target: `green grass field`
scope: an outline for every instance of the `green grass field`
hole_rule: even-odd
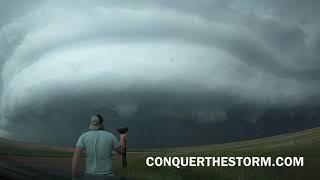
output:
[[[291,180],[299,180],[303,179],[308,180],[312,179],[316,180],[320,179],[320,128],[316,128],[300,132],[267,138],[216,145],[212,145],[187,147],[156,149],[149,149],[144,152],[138,152],[128,154],[129,167],[123,170],[118,162],[116,164],[115,173],[119,175],[124,175],[128,177],[139,179],[200,179],[244,180],[282,180],[286,179]],[[305,160],[303,167],[187,167],[178,169],[174,167],[147,167],[144,160],[149,156],[235,156],[261,156],[282,157],[303,156]]]
[[[161,180],[170,179],[211,179],[234,180],[302,180],[316,180],[320,179],[320,128],[315,128],[309,130],[261,139],[223,144],[199,146],[188,147],[166,148],[155,149],[131,150],[128,154],[128,167],[124,170],[119,161],[115,155],[114,170],[116,175],[128,177],[128,179],[157,179]],[[147,167],[145,161],[147,156],[172,156],[178,156],[180,157],[189,156],[261,156],[281,157],[304,156],[304,167],[185,167],[181,168],[169,167]],[[6,142],[0,141],[0,155],[8,155],[38,157],[64,157],[71,161],[72,151],[65,151],[62,149],[49,149],[45,147],[37,148],[22,149],[21,146],[11,145]]]

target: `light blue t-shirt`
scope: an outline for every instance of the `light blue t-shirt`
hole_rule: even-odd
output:
[[[120,144],[116,137],[113,134],[106,131],[98,130],[93,130],[84,133],[80,136],[76,145],[78,147],[79,147],[83,148],[86,154],[86,173],[93,174],[112,174],[112,149],[116,149],[119,148]]]

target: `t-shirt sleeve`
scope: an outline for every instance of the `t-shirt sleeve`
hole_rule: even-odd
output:
[[[76,144],[76,147],[80,147],[84,149],[83,135],[81,135],[78,140]]]
[[[113,149],[116,149],[120,147],[120,143],[117,138],[113,135],[112,144],[113,142]]]

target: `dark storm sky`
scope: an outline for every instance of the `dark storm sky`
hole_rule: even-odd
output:
[[[318,103],[309,99],[318,96],[320,75],[320,34],[318,21],[320,4],[318,0],[229,0],[175,1],[169,0],[151,1],[147,0],[129,1],[100,1],[96,0],[58,1],[10,1],[0,0],[0,61],[1,77],[0,136],[36,142],[63,144],[73,144],[79,134],[88,128],[90,116],[98,112],[105,116],[107,129],[114,132],[114,128],[120,125],[129,125],[133,145],[150,146],[157,140],[159,145],[178,145],[214,142],[201,136],[204,126],[206,131],[216,131],[216,124],[222,124],[223,139],[228,140],[228,133],[225,129],[237,131],[242,122],[249,122],[254,125],[266,110],[273,107],[292,107]],[[237,107],[247,106],[245,113],[240,112],[238,119],[231,115]],[[241,132],[231,137],[240,137]],[[278,122],[272,122],[276,127]]]

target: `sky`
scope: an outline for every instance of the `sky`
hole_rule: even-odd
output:
[[[174,1],[170,0],[104,1],[99,0],[55,1],[51,0],[39,1],[0,0],[0,69],[1,73],[0,98],[0,136],[8,138],[41,143],[74,145],[79,135],[87,130],[92,115],[99,113],[104,116],[107,130],[115,133],[114,129],[119,126],[129,126],[129,142],[135,147],[174,146],[225,142],[284,132],[302,127],[314,127],[319,121],[320,115],[319,111],[320,49],[319,13],[320,3],[315,0],[224,0]]]

